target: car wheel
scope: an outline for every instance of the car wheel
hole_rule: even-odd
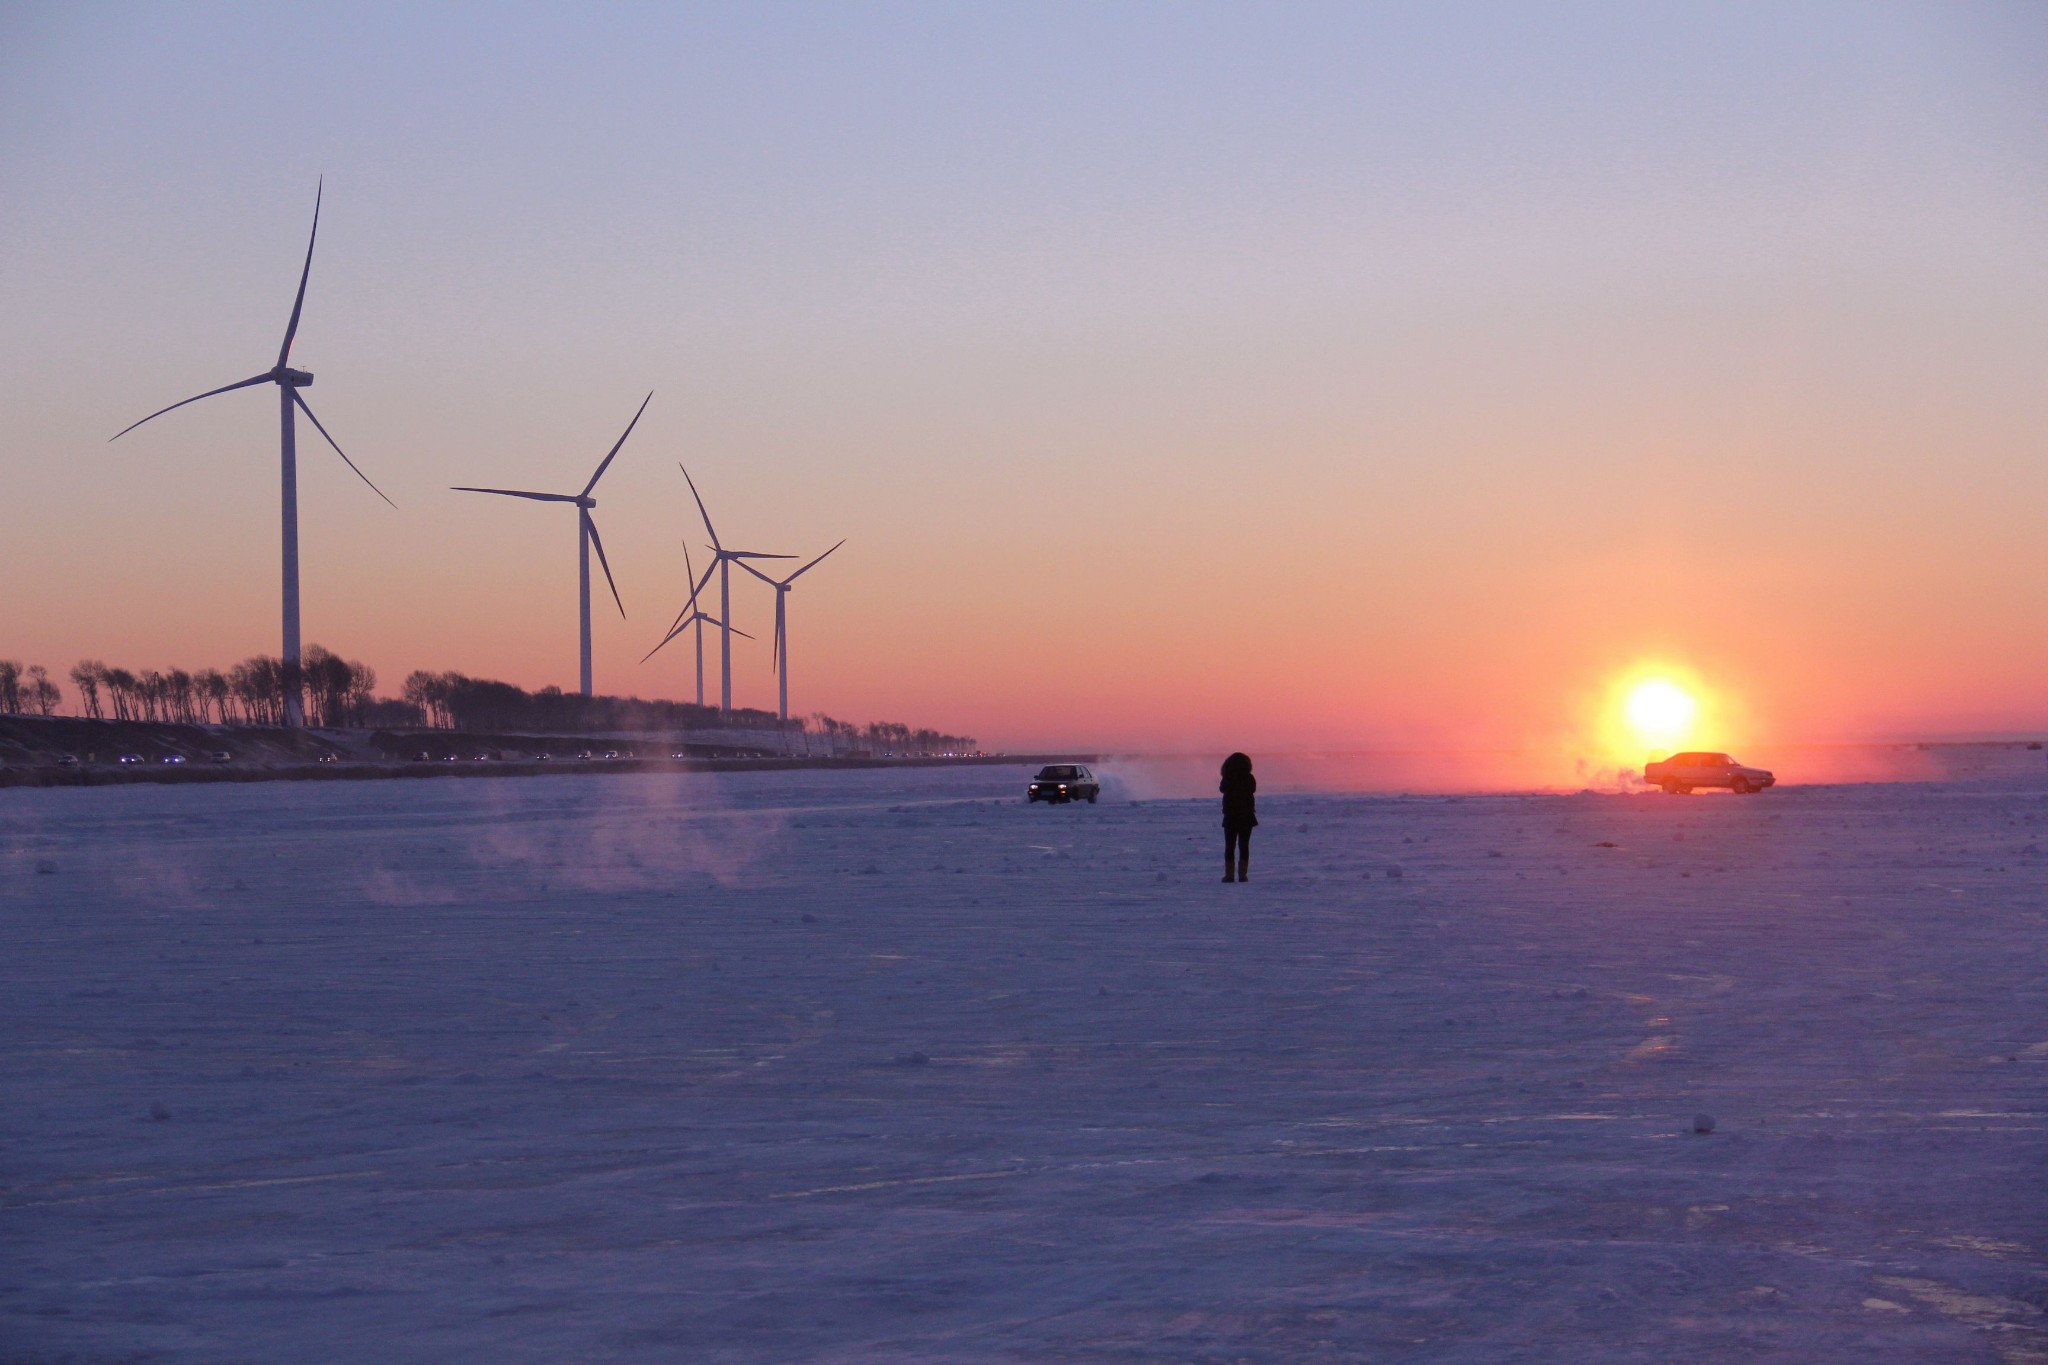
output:
[[[1091,791],[1086,798],[1090,804],[1096,804],[1099,793]]]
[[[1748,794],[1753,790],[1746,778],[1738,776],[1731,781],[1731,789],[1734,794]]]
[[[1662,791],[1667,795],[1675,795],[1679,794],[1680,789],[1678,784],[1674,781],[1667,779],[1660,783]]]

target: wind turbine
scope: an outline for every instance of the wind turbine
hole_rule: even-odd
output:
[[[703,624],[707,622],[722,628],[724,623],[702,611],[698,606],[700,590],[708,583],[712,570],[709,566],[702,579],[695,578],[687,546],[685,542],[686,570],[691,576],[692,586],[687,604],[663,640],[642,659],[643,664],[685,629],[695,625],[696,689],[696,703],[700,708],[704,706],[704,663]],[[736,634],[748,639],[754,638],[745,632],[734,630]]]
[[[625,615],[591,511],[597,502],[590,494],[631,433],[652,396],[651,390],[625,431],[601,462],[580,493],[574,495],[503,489],[456,486],[451,491],[468,491],[550,502],[574,503],[578,509],[579,544],[580,672],[581,696],[592,696],[592,635],[590,601],[590,550],[595,545],[599,561],[623,619]]]
[[[694,482],[679,462],[679,467],[684,473],[712,541],[715,568],[720,578],[721,680],[721,712],[731,712],[732,706],[731,645],[729,570],[731,563],[754,559],[787,559],[795,556],[726,550],[717,536]]]
[[[776,589],[776,606],[773,659],[779,676],[780,698],[779,718],[786,722],[788,718],[788,649],[786,635],[786,597],[794,581],[815,566],[846,542],[843,540],[780,581],[743,562],[740,566]]]
[[[285,724],[298,727],[303,721],[300,667],[301,659],[295,412],[302,410],[322,436],[357,476],[388,504],[396,507],[341,450],[298,391],[313,384],[313,374],[289,367],[290,353],[299,324],[309,276],[324,185],[324,176],[316,188],[315,212],[298,290],[275,366],[261,374],[211,390],[158,410],[117,433],[110,441],[165,413],[207,397],[265,383],[279,385],[281,421],[280,435],[282,548],[282,655],[285,666]]]

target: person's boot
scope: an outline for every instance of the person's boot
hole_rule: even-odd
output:
[[[1249,878],[1248,872],[1249,860],[1249,853],[1240,854],[1237,864],[1237,881],[1242,882],[1248,882]]]
[[[1237,879],[1234,872],[1231,853],[1227,849],[1225,857],[1225,866],[1222,880],[1227,883],[1233,882]]]

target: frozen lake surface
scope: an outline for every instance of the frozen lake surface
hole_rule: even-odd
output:
[[[1250,885],[1221,885],[1213,798],[1026,808],[1015,769],[0,791],[0,1361],[27,1362],[1138,1361],[2047,1361],[2048,773],[2032,766],[1970,781],[1779,789],[1760,797],[1263,795]]]

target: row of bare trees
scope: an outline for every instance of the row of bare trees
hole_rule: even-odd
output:
[[[62,700],[61,690],[49,679],[46,669],[40,665],[30,665],[26,669],[17,661],[0,659],[0,714],[28,714],[52,715]]]
[[[258,654],[225,671],[207,668],[193,673],[182,669],[130,671],[90,659],[78,663],[69,675],[79,692],[81,713],[87,717],[197,724],[280,725],[286,715],[286,695],[294,680],[294,671],[279,658]],[[310,645],[296,671],[307,723],[332,727],[366,723],[375,705],[376,674],[370,667]]]
[[[418,670],[406,676],[401,693],[402,700],[419,711],[429,726],[475,732],[576,733],[676,730],[717,727],[759,729],[772,728],[776,722],[770,713],[742,709],[729,714],[690,703],[600,695],[587,697],[551,686],[532,692],[503,681],[470,677],[461,673]]]
[[[828,752],[836,754],[859,750],[873,755],[902,757],[976,753],[974,737],[950,735],[928,728],[912,728],[899,723],[877,722],[860,725],[843,722],[821,712],[815,713],[804,722],[805,733],[820,736]]]

